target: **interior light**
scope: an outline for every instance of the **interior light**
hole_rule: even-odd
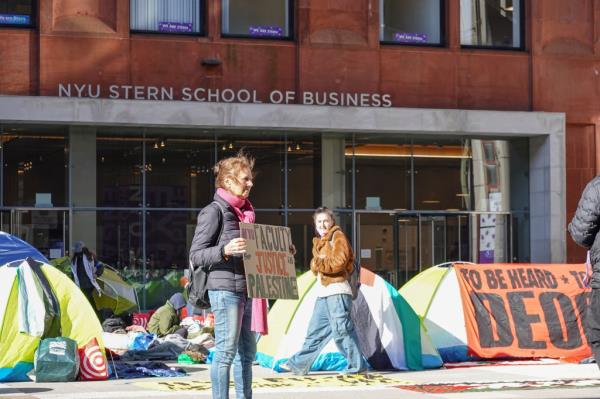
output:
[[[297,143],[295,148],[298,152],[301,148],[301,147],[300,143]]]
[[[427,204],[437,204],[441,202],[438,200],[423,200],[422,203]]]
[[[229,142],[228,148],[231,149],[233,149],[233,142]]]
[[[224,143],[222,147],[222,149],[224,152],[227,148],[226,149],[226,144]]]
[[[162,138],[160,142],[160,147],[163,148],[161,147],[165,147],[165,142]]]
[[[159,147],[158,148],[158,144],[159,143],[155,142],[153,147],[154,149],[158,149]]]
[[[397,157],[432,158],[442,158],[465,159],[471,159],[471,154],[469,149],[459,145],[437,146],[415,145],[381,144],[366,144],[353,147],[347,147],[345,150],[345,156],[368,157]]]
[[[471,195],[468,193],[457,193],[456,196],[459,197],[468,197]]]
[[[292,151],[292,149],[291,145],[288,144],[287,151],[290,152]]]

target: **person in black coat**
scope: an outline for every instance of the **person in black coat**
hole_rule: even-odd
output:
[[[598,234],[600,230],[600,176],[597,176],[589,182],[582,193],[576,212],[568,228],[572,238],[577,244],[586,248],[589,252],[589,258],[592,269],[591,274],[588,278],[592,290],[586,316],[586,335],[594,355],[598,367],[600,367],[600,234]]]
[[[207,287],[212,311],[214,315],[215,352],[211,366],[212,398],[217,399],[228,399],[230,371],[232,365],[237,399],[248,399],[252,397],[252,366],[256,353],[256,338],[251,329],[252,301],[247,292],[244,266],[242,257],[246,250],[246,240],[240,237],[239,222],[254,223],[255,214],[248,197],[253,186],[253,170],[254,160],[241,152],[236,156],[223,159],[214,166],[217,190],[214,196],[214,201],[206,206],[198,215],[196,228],[190,249],[189,261],[194,269],[201,267],[208,271]]]

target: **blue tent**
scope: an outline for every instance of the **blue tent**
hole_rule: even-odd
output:
[[[0,230],[0,266],[4,265],[7,263],[17,260],[23,260],[30,256],[34,259],[46,263],[50,262],[35,248],[26,242],[14,236]]]

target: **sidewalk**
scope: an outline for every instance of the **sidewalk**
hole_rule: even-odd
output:
[[[305,377],[296,377],[288,373],[275,373],[259,366],[254,366],[254,398],[261,398],[316,398],[332,399],[343,398],[374,398],[378,399],[399,398],[495,398],[600,398],[600,372],[595,364],[552,363],[526,365],[522,364],[444,369],[416,372],[384,372],[372,373],[367,376],[342,376],[336,373],[315,373]],[[154,378],[104,381],[100,382],[38,383],[33,382],[0,384],[0,398],[39,398],[43,399],[76,398],[151,398],[210,397],[209,365],[195,365],[182,367],[190,374],[182,378]],[[230,397],[235,397],[232,389]]]

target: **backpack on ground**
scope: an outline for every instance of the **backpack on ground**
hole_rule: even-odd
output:
[[[189,303],[193,306],[200,309],[206,309],[211,307],[207,287],[209,270],[204,266],[195,267],[190,260],[189,269],[190,276],[189,283],[186,287],[186,291]],[[213,245],[217,245],[223,232],[224,224],[224,211],[221,205],[217,201],[213,201],[218,207],[220,211],[219,214],[219,219],[220,231],[216,241],[211,244]]]

